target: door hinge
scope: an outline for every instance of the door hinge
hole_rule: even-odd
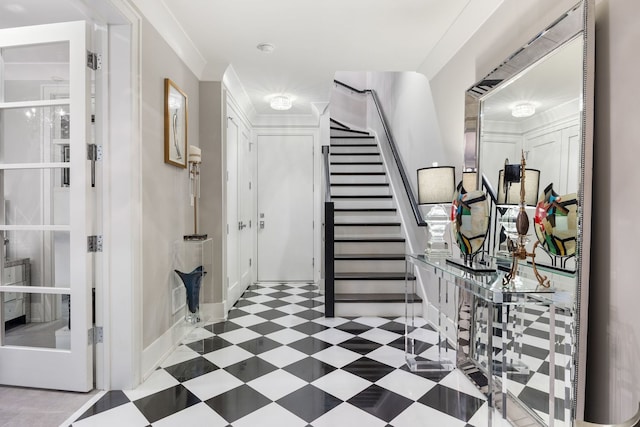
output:
[[[94,124],[95,124],[96,117],[95,114],[92,114],[91,117],[91,123]]]
[[[101,235],[93,235],[87,237],[87,251],[90,252],[102,252],[103,250],[103,236]]]
[[[92,144],[88,144],[87,147],[87,160],[95,161],[99,161],[102,160],[103,156],[103,152],[102,145]]]
[[[249,190],[253,189],[252,188],[252,184],[250,180],[249,182]]]
[[[87,67],[94,71],[102,68],[102,55],[94,53],[94,52],[87,51]]]
[[[249,258],[249,265],[251,268],[252,264],[252,260],[253,259]]]
[[[312,258],[312,265],[314,268],[315,264],[315,258]]]
[[[99,326],[94,326],[88,330],[88,345],[94,345],[99,343],[103,343],[103,327]]]

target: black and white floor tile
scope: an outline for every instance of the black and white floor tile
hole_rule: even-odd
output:
[[[487,404],[482,394],[458,370],[442,373],[410,373],[404,363],[404,319],[373,317],[347,318],[324,318],[324,297],[313,284],[258,284],[250,287],[230,312],[227,321],[197,327],[144,383],[134,390],[109,391],[72,423],[73,427],[94,426],[173,426],[194,425],[248,427],[277,426],[324,427],[353,425],[411,427],[426,425],[461,427],[486,426]],[[423,358],[433,354],[438,335],[427,325],[421,326],[419,345]]]

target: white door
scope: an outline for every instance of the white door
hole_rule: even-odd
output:
[[[239,188],[238,195],[240,224],[239,225],[239,261],[238,266],[241,285],[243,290],[247,288],[252,282],[252,263],[254,223],[252,219],[254,206],[252,193],[253,189],[253,168],[252,145],[249,133],[247,129],[243,127],[241,130],[240,141],[238,156],[238,175]]]
[[[259,135],[257,140],[258,166],[258,281],[313,281],[313,243],[313,205],[313,135]]]
[[[227,120],[227,142],[226,146],[227,156],[227,259],[227,284],[228,288],[227,295],[229,307],[234,304],[242,292],[240,284],[240,279],[238,271],[238,250],[239,244],[238,239],[239,235],[238,188],[238,143],[240,131],[239,126],[239,121],[230,116]]]
[[[87,159],[87,144],[91,142],[90,121],[90,71],[87,67],[88,29],[84,21],[0,30],[0,228],[6,243],[0,246],[4,261],[0,265],[0,384],[82,391],[93,389],[93,345],[89,338],[92,321],[93,260],[87,249],[88,236],[92,234],[95,213],[91,203],[95,189],[91,188],[90,165]]]

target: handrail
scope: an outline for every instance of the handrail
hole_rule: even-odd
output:
[[[325,202],[331,202],[331,194],[330,171],[329,150],[329,146],[325,145],[322,148],[324,167],[325,174],[324,174],[326,190],[325,193]]]
[[[484,173],[481,174],[482,178],[482,188],[485,188],[493,203],[497,205],[497,193]]]
[[[427,223],[424,221],[420,212],[416,197],[411,189],[410,182],[403,163],[400,156],[399,151],[388,126],[387,121],[375,91],[371,89],[360,90],[334,79],[334,83],[358,94],[371,95],[375,105],[390,147],[399,172],[418,226],[427,226]]]

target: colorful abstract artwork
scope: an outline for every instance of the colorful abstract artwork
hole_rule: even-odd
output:
[[[534,220],[534,226],[537,237],[544,249],[549,253],[556,256],[571,256],[575,254],[576,250],[577,226],[577,211],[578,203],[576,193],[559,196],[553,189],[553,185],[551,182],[545,189],[541,195],[537,204]]]
[[[467,192],[460,183],[454,195],[452,206],[452,226],[456,242],[460,249],[462,254],[467,255],[473,254],[480,250],[484,242],[487,232],[489,224],[489,209],[485,193],[479,190]]]

